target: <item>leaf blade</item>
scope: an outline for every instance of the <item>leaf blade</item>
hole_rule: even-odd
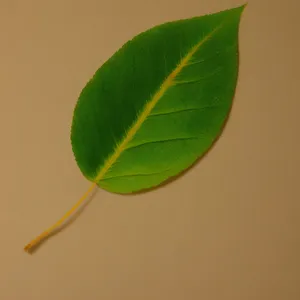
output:
[[[80,103],[89,103],[89,94],[83,92],[75,110],[71,136],[73,149],[77,162],[85,176],[102,187],[113,192],[127,193],[157,185],[171,176],[175,175],[190,165],[207,150],[219,133],[230,109],[237,78],[238,54],[237,34],[240,16],[243,7],[211,15],[174,22],[169,24],[156,27],[138,36],[123,47],[102,67],[87,86],[95,90],[105,99],[114,94],[113,88],[104,75],[110,74],[107,68],[111,66],[111,72],[117,72],[119,66],[124,71],[123,65],[133,67],[128,75],[133,74],[133,81],[127,80],[125,85],[119,84],[120,88],[124,86],[124,94],[128,97],[133,97],[136,101],[128,102],[130,113],[126,110],[126,115],[122,116],[122,105],[121,100],[125,101],[125,97],[113,98],[114,102],[106,104],[110,111],[109,115],[115,117],[123,127],[119,136],[115,133],[114,126],[118,127],[116,120],[109,120],[101,110],[105,110],[104,99],[100,105],[96,104],[96,114],[89,109],[80,108]],[[195,31],[196,25],[202,28],[201,34],[197,34],[197,39],[185,38],[184,49],[175,48],[176,56],[168,55],[164,51],[160,52],[158,67],[163,70],[158,81],[154,80],[157,71],[149,69],[154,59],[152,55],[148,62],[141,60],[141,56],[134,56],[134,46],[139,45],[140,49],[145,49],[145,37],[150,36],[152,44],[157,46],[162,40],[156,36],[164,36],[167,41],[171,37],[180,36],[179,32],[192,36],[186,28],[190,27]],[[152,146],[147,153],[132,151],[130,155],[128,151],[136,143],[152,135],[157,138],[156,132],[163,132],[170,137],[181,131],[187,135],[196,130],[202,143],[181,143],[176,147],[171,148],[167,145],[157,148]],[[131,170],[134,163],[136,173],[154,173],[167,164],[172,165],[172,152],[181,153],[186,149],[188,154],[179,154],[180,158],[176,166],[155,180],[138,183],[136,180],[132,187],[124,183],[116,183],[109,185],[103,182],[110,176],[121,177],[125,170]],[[110,124],[111,136],[115,136],[114,142],[105,143],[105,138],[109,133],[101,133],[93,143],[98,145],[92,149],[104,147],[109,144],[111,148],[106,155],[78,151],[78,144],[85,141],[91,142],[92,136],[75,124],[83,124],[84,117],[93,118],[92,127],[98,128],[100,132],[105,124]],[[178,110],[189,110],[188,106],[193,107],[195,116],[180,121],[163,119],[162,123],[157,122],[158,114],[163,115],[165,111],[176,108]],[[226,50],[218,59],[224,68],[220,71],[212,70],[214,60],[206,59],[212,56],[203,46],[208,42],[218,45],[210,48],[221,50],[220,46],[226,45]],[[216,98],[221,98],[220,92],[226,94],[224,103],[216,107],[213,115],[207,109],[199,108],[199,102],[203,101],[202,107],[212,108]],[[150,73],[141,75],[142,80],[136,76],[136,72],[143,70],[140,66],[144,63],[149,68],[143,68]],[[140,83],[145,91],[143,99],[138,97],[138,93],[134,90]],[[156,155],[156,163],[146,161],[153,151]],[[87,171],[82,165],[91,163],[94,167],[93,172]],[[152,93],[148,88],[148,81],[155,81],[156,88],[151,83]],[[209,100],[205,101],[194,95],[201,95]],[[100,126],[96,118],[100,116],[103,121]],[[102,156],[102,161],[93,158],[97,155]],[[134,60],[141,63],[131,65]],[[129,63],[123,59],[127,55]],[[149,46],[150,51],[157,48]],[[200,115],[202,124],[198,125]],[[155,115],[157,124],[152,120]],[[215,81],[220,85],[210,84]],[[126,123],[127,117],[132,120]],[[97,97],[97,101],[101,102],[101,98]],[[170,54],[172,49],[167,49]],[[189,97],[189,101],[183,101]],[[211,74],[207,73],[208,68]]]

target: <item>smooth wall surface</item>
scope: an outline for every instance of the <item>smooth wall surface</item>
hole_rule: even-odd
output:
[[[205,300],[300,300],[300,157],[299,115],[300,105],[300,23],[299,18],[300,2],[296,0],[249,0],[241,21],[240,34],[240,69],[238,85],[231,117],[219,141],[206,157],[184,176],[169,185],[146,194],[134,196],[118,196],[99,190],[79,218],[69,227],[49,240],[32,256],[24,252],[23,247],[32,238],[54,222],[77,201],[89,186],[74,161],[69,136],[73,110],[78,94],[97,68],[131,37],[144,30],[163,22],[215,12],[244,4],[238,0],[191,0],[179,1],[157,0],[149,1],[127,0],[57,0],[47,1],[0,0],[0,127],[1,141],[0,278],[0,299],[7,300],[101,300]]]

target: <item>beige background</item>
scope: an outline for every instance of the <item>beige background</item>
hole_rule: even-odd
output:
[[[0,0],[0,104],[1,163],[0,256],[0,299],[7,300],[59,300],[96,299],[219,300],[296,300],[300,299],[300,157],[299,128],[300,41],[299,0],[250,0],[242,18],[240,30],[240,44],[241,60],[239,81],[232,115],[221,138],[206,158],[187,174],[171,184],[147,194],[136,196],[118,196],[99,190],[90,204],[77,221],[43,245],[34,255],[28,255],[21,249],[30,239],[57,220],[85,191],[89,184],[82,176],[74,161],[70,146],[69,133],[73,109],[79,92],[97,68],[125,42],[139,32],[162,22],[214,12],[243,4],[237,0],[186,0],[182,1],[94,0],[81,1],[61,0]]]

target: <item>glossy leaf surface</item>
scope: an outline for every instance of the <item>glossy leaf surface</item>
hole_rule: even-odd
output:
[[[244,6],[209,15],[171,22],[157,26],[138,35],[129,41],[98,69],[93,77],[82,90],[74,112],[71,134],[72,146],[77,163],[84,176],[91,181],[96,182],[101,188],[118,193],[128,193],[150,188],[158,185],[181,172],[190,166],[209,149],[221,132],[231,108],[238,76],[238,36],[240,19]]]

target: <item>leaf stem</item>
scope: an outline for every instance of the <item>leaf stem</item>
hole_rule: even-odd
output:
[[[94,190],[97,185],[96,183],[93,183],[86,192],[70,210],[59,220],[53,225],[40,234],[24,247],[24,250],[29,253],[39,244],[48,237],[62,225],[70,219],[81,205],[86,201],[90,193]]]

